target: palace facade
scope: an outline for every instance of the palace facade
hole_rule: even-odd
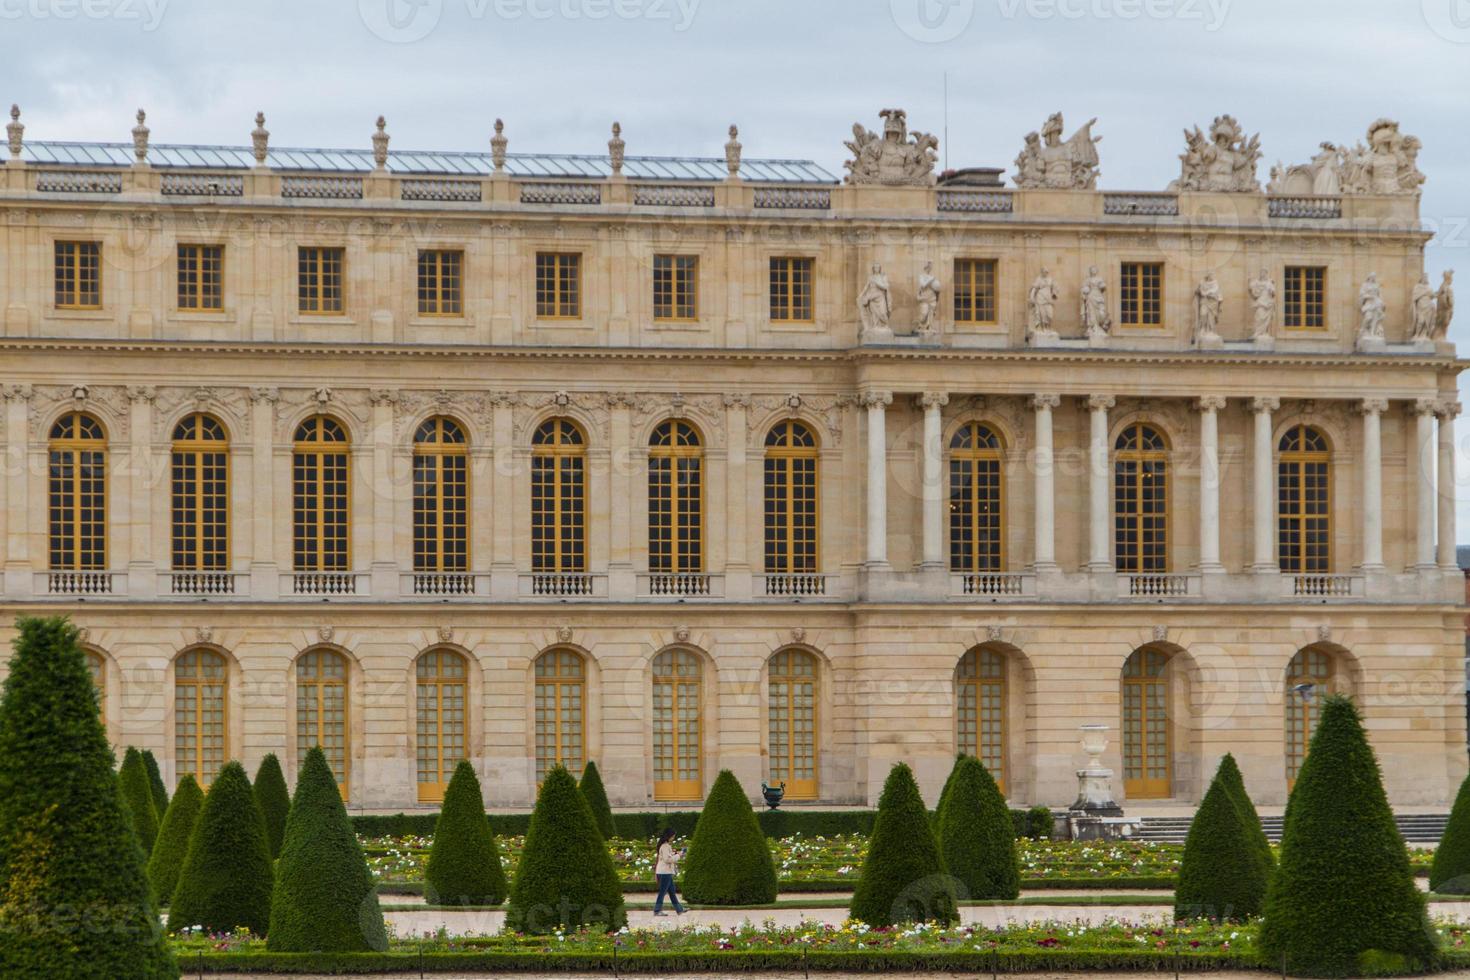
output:
[[[1190,137],[1176,185],[1163,192],[1098,191],[1091,130],[1061,143],[1059,118],[1024,150],[1014,190],[989,171],[933,174],[933,141],[890,110],[881,133],[857,132],[845,181],[809,162],[745,158],[733,127],[724,159],[636,157],[616,131],[604,156],[513,154],[499,125],[489,153],[393,152],[381,121],[370,150],[279,150],[258,118],[249,147],[153,145],[141,115],[127,144],[27,140],[16,112],[0,180],[3,606],[9,614],[68,614],[83,630],[111,740],[154,750],[169,780],[277,752],[289,774],[310,745],[324,745],[354,808],[432,806],[460,758],[476,764],[491,806],[527,805],[548,766],[598,761],[615,805],[687,804],[727,767],[750,789],[783,782],[790,800],[871,804],[892,762],[909,761],[932,800],[957,750],[979,754],[1017,804],[1067,805],[1076,795],[1080,724],[1105,724],[1122,805],[1197,801],[1221,754],[1233,752],[1258,803],[1284,803],[1325,691],[1358,698],[1395,805],[1445,805],[1465,773],[1463,582],[1455,562],[1453,430],[1459,362],[1445,339],[1452,291],[1425,292],[1414,139],[1375,123],[1362,153],[1280,172],[1264,192],[1254,178],[1258,150],[1226,122]]]

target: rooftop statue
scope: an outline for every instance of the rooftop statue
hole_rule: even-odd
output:
[[[1351,148],[1323,142],[1319,153],[1307,164],[1273,167],[1268,191],[1273,194],[1295,195],[1382,194],[1386,195],[1417,194],[1426,178],[1417,168],[1417,157],[1422,145],[1418,137],[1401,135],[1398,122],[1379,118],[1368,128],[1366,142],[1360,141]]]
[[[1436,315],[1434,335],[1434,340],[1445,340],[1453,317],[1454,307],[1454,297],[1452,285],[1454,270],[1446,270],[1443,274],[1442,282],[1439,288],[1436,299]]]
[[[884,109],[880,114],[884,121],[882,136],[855,122],[853,128],[854,139],[844,143],[854,157],[844,164],[848,172],[844,182],[857,185],[929,186],[935,182],[934,168],[937,161],[939,141],[936,136],[916,131],[911,134],[907,130],[905,109]]]
[[[1103,137],[1091,135],[1091,128],[1096,122],[1095,116],[1063,142],[1063,115],[1058,111],[1048,118],[1039,135],[1035,131],[1026,135],[1024,147],[1015,162],[1017,169],[1014,179],[1019,188],[1095,189],[1098,176],[1099,157],[1095,145]]]
[[[1237,120],[1228,114],[1215,118],[1207,136],[1197,126],[1184,132],[1188,150],[1181,156],[1181,177],[1170,185],[1171,190],[1222,192],[1258,192],[1260,188],[1256,173],[1256,165],[1261,156],[1259,134],[1246,138]]]

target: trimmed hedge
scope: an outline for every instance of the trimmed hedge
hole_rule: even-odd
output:
[[[133,747],[127,747],[118,775],[122,796],[145,857],[150,855],[158,833],[158,812],[154,802],[146,765],[141,752]]]
[[[617,873],[604,839],[597,829],[591,809],[571,774],[559,764],[548,773],[540,790],[509,901],[505,928],[534,935],[548,934],[557,929],[571,930],[585,926],[612,931],[626,925],[626,912]]]
[[[280,857],[286,822],[290,807],[290,794],[278,758],[273,752],[263,758],[258,768],[253,786],[255,801],[265,823],[269,851],[273,859]]]
[[[1259,944],[1267,962],[1295,975],[1327,977],[1427,972],[1438,964],[1438,943],[1427,916],[1425,898],[1416,888],[1407,853],[1386,800],[1380,769],[1353,703],[1343,696],[1331,696],[1323,699],[1320,719],[1287,805],[1279,866],[1268,890]]]
[[[265,934],[270,923],[273,870],[264,828],[245,769],[237,762],[226,763],[211,784],[190,837],[187,853],[169,906],[168,931],[176,933],[197,925],[212,933],[227,933],[244,926],[257,935]]]
[[[1246,815],[1236,798],[1223,760],[1190,824],[1181,861],[1175,895],[1175,919],[1199,918],[1243,920],[1259,914],[1263,904],[1271,870],[1255,846],[1254,838],[1246,824]]]
[[[768,840],[761,831],[750,802],[738,780],[729,770],[722,770],[715,780],[690,843],[684,863],[682,884],[685,897],[690,902],[713,905],[748,905],[774,902],[778,890],[776,872]]]
[[[497,842],[486,821],[481,788],[472,765],[467,761],[460,761],[446,790],[425,870],[425,894],[429,904],[472,905],[499,905],[507,897],[507,885]]]
[[[193,830],[202,809],[204,796],[192,774],[187,774],[180,782],[166,812],[154,849],[148,861],[147,871],[155,899],[160,902],[167,902],[173,895],[186,857]]]
[[[1131,877],[1083,879],[1022,879],[1026,891],[1072,890],[1083,891],[1117,890],[1138,891],[1172,890],[1177,882],[1173,877],[1140,877]],[[853,891],[857,878],[841,879],[817,879],[779,884],[779,894],[789,896],[799,894]],[[422,881],[408,881],[400,879],[389,879],[378,882],[377,891],[379,895],[423,895],[425,889]],[[624,895],[653,894],[656,890],[656,882],[651,879],[645,881],[621,883]]]
[[[1460,787],[1446,828],[1436,849],[1429,877],[1430,890],[1442,894],[1470,895],[1470,776],[1466,776]]]
[[[850,915],[872,927],[889,926],[905,922],[932,921],[948,924],[958,920],[952,879],[944,871],[943,863],[930,821],[911,769],[903,762],[893,765],[880,796],[876,821],[850,908]]]
[[[616,830],[610,805],[596,762],[588,761],[578,784],[579,789],[588,803],[598,830],[605,840],[615,838]]]
[[[966,756],[958,761],[948,784],[939,815],[938,842],[946,871],[957,880],[959,897],[974,899],[1014,899],[1020,894],[1020,869],[1013,828],[998,786],[986,768],[978,759]]]
[[[312,747],[303,762],[288,819],[272,897],[268,949],[278,952],[362,952],[387,950],[386,925],[376,895],[373,878],[348,819],[339,787],[320,747]]]
[[[126,812],[114,766],[115,759],[100,720],[97,694],[74,626],[62,617],[20,617],[0,701],[0,923],[0,977],[106,977],[118,980],[164,980],[178,977],[178,969],[159,929],[144,868],[144,858]],[[93,928],[78,928],[78,915],[90,915]]]
[[[1217,770],[1216,778],[1222,780],[1232,796],[1239,810],[1252,846],[1258,853],[1260,862],[1264,866],[1267,879],[1274,873],[1277,862],[1276,855],[1266,834],[1257,811],[1245,787],[1243,778],[1233,754],[1227,752],[1222,758]]]
[[[160,828],[170,801],[166,786],[162,778],[160,768],[152,751],[144,749],[142,753],[143,761],[148,775],[151,793]]]

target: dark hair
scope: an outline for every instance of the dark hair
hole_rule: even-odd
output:
[[[660,835],[657,841],[655,848],[656,853],[661,846],[672,841],[675,836],[675,832],[673,828],[666,828]]]

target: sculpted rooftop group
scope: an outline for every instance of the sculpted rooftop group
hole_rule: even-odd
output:
[[[1272,166],[1265,193],[1285,196],[1418,195],[1425,178],[1416,166],[1421,140],[1401,134],[1398,122],[1381,118],[1369,125],[1365,139],[1349,149],[1326,141],[1309,164]],[[1247,137],[1235,117],[1222,114],[1205,133],[1198,126],[1185,130],[1180,176],[1167,189],[1172,192],[1262,193],[1256,167],[1262,156],[1259,134]],[[855,123],[845,182],[856,185],[923,186],[934,184],[939,142],[935,135],[908,130],[904,109],[885,109],[881,135]],[[1095,190],[1100,171],[1094,117],[1065,140],[1063,116],[1054,112],[1038,132],[1028,133],[1015,163],[1014,183],[1021,189]],[[1437,290],[1423,274],[1410,295],[1411,344],[1427,349],[1445,338],[1454,312],[1453,271],[1446,271]],[[1042,269],[1027,291],[1027,343],[1047,347],[1059,340],[1052,323],[1062,294],[1048,269]],[[857,298],[864,342],[879,342],[892,337],[889,281],[876,263]],[[1207,272],[1193,292],[1193,345],[1204,350],[1224,346],[1218,330],[1225,297],[1213,272]],[[1112,326],[1106,281],[1093,265],[1079,288],[1079,317],[1090,345],[1105,346]],[[1386,306],[1376,273],[1369,273],[1358,292],[1358,349],[1368,351],[1384,349]],[[1253,345],[1269,349],[1278,288],[1266,268],[1248,283]],[[917,282],[918,336],[933,337],[942,285],[927,262]]]

